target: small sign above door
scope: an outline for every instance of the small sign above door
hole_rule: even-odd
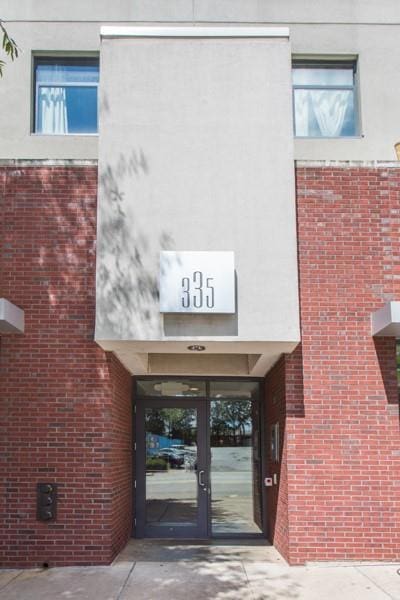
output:
[[[162,251],[160,255],[160,313],[235,313],[235,286],[234,251],[218,251],[214,252],[200,251]]]

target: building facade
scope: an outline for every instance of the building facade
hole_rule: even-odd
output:
[[[0,244],[0,452],[1,518],[0,559],[3,566],[109,564],[131,537],[205,538],[222,537],[267,538],[290,564],[327,560],[400,560],[400,447],[396,339],[400,334],[400,167],[394,147],[400,140],[397,91],[400,87],[399,9],[395,0],[338,2],[333,5],[301,1],[172,0],[66,3],[4,2],[1,16],[20,48],[20,58],[7,66],[0,84]]]

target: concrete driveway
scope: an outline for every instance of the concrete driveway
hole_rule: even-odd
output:
[[[272,546],[257,542],[231,543],[179,543],[132,540],[112,565],[107,567],[80,567],[19,570],[0,570],[0,600],[204,600],[292,600],[400,600],[400,564],[319,564],[297,567],[289,567]]]

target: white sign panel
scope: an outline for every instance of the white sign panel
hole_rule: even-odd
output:
[[[184,252],[162,251],[160,255],[160,312],[165,313],[235,313],[235,290],[234,253],[221,251],[213,252]]]

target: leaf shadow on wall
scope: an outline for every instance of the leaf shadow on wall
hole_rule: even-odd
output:
[[[134,217],[134,204],[139,200],[133,197],[127,199],[121,188],[127,179],[147,176],[149,172],[148,162],[142,150],[132,150],[129,156],[120,155],[114,167],[107,165],[99,174],[99,186],[102,195],[100,200],[102,204],[99,216],[97,256],[98,256],[96,330],[100,332],[100,338],[121,339],[146,337],[149,331],[155,331],[159,327],[158,318],[159,285],[157,276],[153,274],[146,263],[146,257],[152,248],[158,245],[160,249],[168,250],[173,248],[173,240],[165,230],[155,239],[150,239],[148,235],[140,229]]]

